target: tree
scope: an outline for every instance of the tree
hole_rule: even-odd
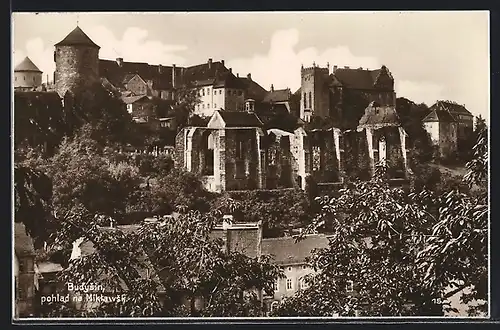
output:
[[[108,294],[125,293],[127,298],[123,301],[110,302],[82,311],[71,309],[57,309],[52,311],[51,315],[133,316],[256,316],[261,315],[260,301],[255,293],[262,289],[271,294],[274,280],[279,274],[279,269],[269,263],[267,258],[260,259],[247,257],[237,252],[224,250],[220,239],[210,238],[210,233],[214,225],[221,220],[219,215],[212,213],[187,212],[176,219],[167,219],[163,222],[141,225],[136,231],[106,230],[98,227],[97,217],[83,208],[77,207],[64,215],[60,222],[62,227],[53,235],[53,242],[71,242],[79,238],[92,243],[92,252],[84,257],[71,260],[61,279],[69,283],[104,283]],[[151,269],[150,276],[145,275],[144,269]],[[202,302],[201,308],[196,302]]]
[[[175,97],[172,112],[176,119],[178,130],[182,128],[187,125],[189,119],[195,111],[197,105],[201,102],[200,97],[198,90],[189,86],[183,86],[185,87],[178,88],[175,92]]]
[[[412,200],[399,188],[391,188],[379,172],[371,182],[355,182],[351,186],[341,190],[336,198],[326,197],[321,199],[322,212],[305,232],[315,230],[329,221],[334,230],[330,237],[330,244],[328,248],[316,250],[308,261],[318,273],[310,278],[311,287],[299,293],[295,299],[287,300],[278,311],[277,315],[308,315],[313,316],[354,315],[356,310],[362,315],[370,316],[421,315],[435,315],[440,313],[433,301],[439,297],[439,291],[434,288],[423,288],[419,284],[425,273],[415,265],[416,255],[423,245],[434,219],[421,209],[416,207],[418,199]],[[349,281],[353,281],[354,292],[345,291]]]
[[[255,222],[262,221],[263,227],[263,235],[266,237],[280,237],[291,229],[299,227],[303,227],[309,223],[311,212],[309,197],[301,190],[264,191],[263,189],[258,191],[233,192],[226,194],[215,200],[213,208],[217,209],[221,206],[226,207],[228,201],[232,201],[233,215],[241,221]]]
[[[464,178],[465,182],[472,186],[480,186],[479,192],[474,194],[464,194],[455,190],[441,196],[439,200],[442,206],[439,208],[438,221],[433,228],[433,235],[429,237],[426,243],[427,247],[419,254],[419,261],[422,268],[426,268],[427,274],[425,280],[426,286],[439,285],[453,288],[451,292],[459,294],[462,302],[466,304],[472,301],[477,302],[469,307],[469,315],[487,314],[488,282],[488,202],[487,181],[488,158],[487,127],[483,126],[478,133],[478,139],[473,149],[473,158],[466,166],[468,171]]]
[[[52,183],[50,179],[46,174],[39,170],[16,164],[14,167],[14,206],[15,222],[23,222],[29,235],[37,240],[37,243],[47,237],[47,224],[50,220],[52,197]]]
[[[118,217],[124,214],[129,199],[138,188],[142,180],[138,175],[138,171],[135,167],[125,163],[117,164],[111,163],[104,153],[104,148],[91,137],[94,132],[90,125],[84,125],[73,138],[65,138],[54,156],[46,160],[41,167],[52,180],[53,190],[53,207],[56,212],[63,212],[75,205],[82,203],[90,212],[102,213],[109,216]]]
[[[84,91],[80,91],[73,94],[68,93],[64,98],[64,103],[65,122],[68,128],[68,132],[67,136],[71,136],[80,129],[83,125],[88,124],[89,132],[91,138],[103,146],[116,144],[123,145],[129,142],[132,125],[132,118],[128,113],[125,105],[118,95],[116,91],[106,88],[100,83],[95,83]]]
[[[330,247],[314,251],[309,261],[317,273],[311,276],[309,289],[304,290],[285,302],[277,311],[276,315],[308,315],[321,316],[362,314],[374,316],[415,315],[423,316],[438,315],[454,309],[450,306],[450,298],[458,294],[462,303],[469,304],[469,315],[485,314],[487,309],[488,267],[488,200],[486,188],[475,193],[452,188],[442,193],[437,193],[424,189],[407,192],[400,188],[389,188],[378,166],[377,175],[369,182],[355,182],[340,191],[338,197],[325,197],[319,200],[323,211],[305,232],[309,232],[328,223],[333,224],[334,231],[330,239]],[[466,165],[469,171],[463,179],[471,185],[485,185],[488,154],[486,135],[482,135],[474,148],[474,159]],[[351,294],[345,289],[350,280],[354,282],[354,289]]]

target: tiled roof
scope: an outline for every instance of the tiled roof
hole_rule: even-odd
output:
[[[382,71],[384,69],[368,70],[360,68],[359,69],[347,68],[337,68],[333,74],[334,78],[335,78],[344,86],[348,88],[368,90],[374,89],[375,84],[378,76]]]
[[[227,127],[260,127],[264,125],[259,118],[253,113],[242,112],[234,111],[218,111],[225,123]]]
[[[121,97],[122,101],[126,104],[131,104],[144,98],[146,98],[148,100],[150,99],[145,95],[140,95],[138,96],[123,96]]]
[[[243,89],[244,85],[240,82],[238,78],[229,71],[222,62],[218,61],[219,62],[205,63],[189,67],[186,68],[183,75],[183,83],[188,85],[199,86],[214,85],[214,87],[240,88]]]
[[[248,99],[252,99],[258,102],[263,100],[266,95],[267,95],[267,91],[261,86],[256,82],[252,80],[253,79],[238,77],[240,78],[238,78],[243,87],[246,91],[246,98]]]
[[[464,115],[473,116],[471,112],[466,109],[464,105],[463,105],[448,101],[438,101],[429,109],[439,109],[444,110],[450,112],[451,115]]]
[[[378,125],[387,126],[400,126],[400,121],[394,106],[381,106],[375,102],[371,102],[365,110],[364,114],[360,120],[358,127],[372,126],[380,126]]]
[[[266,96],[264,98],[263,102],[272,103],[281,102],[285,102],[289,100],[291,95],[291,93],[290,89],[283,89],[281,90],[276,90],[268,92]]]
[[[455,122],[455,120],[453,116],[447,111],[442,109],[437,109],[435,108],[431,110],[431,112],[421,121],[426,122]]]
[[[99,72],[100,76],[105,78],[117,88],[123,88],[125,83],[129,81],[137,73],[141,78],[147,82],[149,80],[153,82],[152,89],[161,90],[166,90],[172,88],[172,73],[173,67],[169,66],[161,66],[161,71],[159,65],[151,65],[147,63],[129,62],[122,62],[121,67],[115,60],[99,60]],[[181,83],[181,74],[182,68],[176,67],[175,71],[176,83]]]
[[[74,30],[69,33],[63,40],[56,44],[54,45],[57,46],[71,46],[82,45],[95,47],[100,48],[97,44],[96,44],[83,32],[79,26],[77,26]]]
[[[285,105],[274,105],[274,108],[278,108],[278,109],[272,109],[266,113],[258,114],[259,117],[264,124],[264,128],[267,130],[272,129],[278,129],[283,130],[289,132],[293,132],[299,127],[303,125],[303,121],[288,112]],[[279,109],[279,108],[283,107],[285,109]]]
[[[324,235],[307,235],[304,239],[297,242],[294,237],[266,238],[262,239],[262,255],[272,255],[272,262],[281,265],[304,263],[306,258],[310,256],[313,249],[320,248],[327,248],[329,242],[328,237]]]
[[[14,246],[15,254],[20,257],[23,256],[31,256],[35,254],[34,248],[33,239],[27,234],[26,229],[24,224],[15,222],[14,225]]]
[[[30,57],[25,57],[22,62],[17,65],[14,70],[14,72],[22,72],[26,71],[31,72],[43,72],[28,58]]]

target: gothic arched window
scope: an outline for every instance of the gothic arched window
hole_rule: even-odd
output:
[[[312,103],[312,92],[309,92],[309,107],[312,109],[313,108]]]
[[[304,93],[303,98],[304,107],[306,110],[307,106],[307,93]]]

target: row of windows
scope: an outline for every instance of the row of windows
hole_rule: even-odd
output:
[[[33,77],[33,82],[36,82],[36,77]],[[26,81],[26,76],[23,76],[23,80]],[[18,77],[16,76],[15,76],[15,80],[16,82]]]
[[[236,95],[240,96],[244,94],[243,93],[242,90],[232,90],[228,89],[227,91],[227,95],[232,95],[236,96]],[[210,89],[208,88],[204,88],[199,91],[199,96],[211,95],[210,94]],[[213,93],[213,95],[217,95],[217,91],[220,96],[222,93],[222,89],[216,90],[214,88]]]
[[[299,287],[298,289],[300,290],[309,288],[309,284],[305,277],[302,277],[298,282]],[[286,279],[286,290],[289,291],[294,290],[294,279],[289,277],[287,278]],[[346,285],[346,293],[350,293],[354,291],[354,285],[353,281],[349,280]],[[274,286],[274,290],[275,292],[279,291],[279,279],[275,281]]]

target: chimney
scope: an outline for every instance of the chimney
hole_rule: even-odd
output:
[[[209,58],[208,61],[208,68],[211,69],[212,65],[212,58]]]
[[[239,73],[237,73],[237,77],[239,78]]]
[[[120,68],[121,67],[123,66],[123,58],[116,58],[116,62]]]
[[[344,66],[344,69],[349,69],[349,66]]]
[[[177,75],[175,75],[176,65],[174,64],[172,64],[172,87],[175,88],[176,86],[175,76]]]
[[[252,78],[251,73],[248,73],[247,76],[248,79],[251,80],[252,80]]]
[[[223,60],[220,61],[222,65],[223,67],[225,65],[225,61]]]
[[[330,68],[329,62],[327,62],[327,68],[329,72],[329,66]]]
[[[160,63],[158,66],[158,73],[161,74],[162,72],[162,66]]]
[[[272,83],[271,86],[270,91],[273,92],[274,92],[274,87]]]
[[[357,69],[362,70],[363,70],[363,67],[360,67]]]
[[[229,68],[229,71],[232,75],[232,68]]]
[[[332,72],[335,73],[338,68],[338,67],[339,66],[335,65],[334,64]]]

